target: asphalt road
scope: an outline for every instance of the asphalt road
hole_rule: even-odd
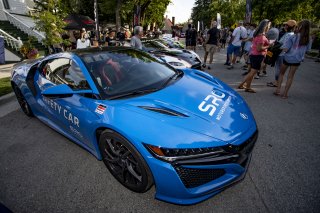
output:
[[[262,78],[253,82],[258,93],[252,94],[239,91],[248,103],[255,116],[260,132],[259,138],[255,147],[251,163],[246,177],[242,182],[199,204],[190,206],[178,206],[162,202],[154,199],[155,187],[144,194],[137,194],[126,189],[113,178],[102,162],[98,161],[90,154],[83,149],[45,125],[35,118],[27,118],[17,107],[15,100],[0,106],[0,166],[0,202],[15,212],[186,212],[320,212],[320,136],[319,131],[320,107],[320,64],[306,58],[297,73],[287,101],[272,95],[273,89],[266,87],[266,82],[271,81],[273,73],[272,68],[268,70],[269,77]],[[215,55],[215,63],[208,72],[216,76],[235,88],[242,78],[240,68],[242,64],[237,64],[235,69],[229,70],[223,65],[225,56],[223,51]]]

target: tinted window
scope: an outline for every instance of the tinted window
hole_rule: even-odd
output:
[[[109,97],[138,90],[160,88],[163,83],[168,80],[168,78],[175,74],[175,70],[171,69],[166,65],[159,63],[157,59],[144,52],[131,49],[123,50],[109,52],[101,52],[82,54],[81,57],[98,84],[98,87],[101,87],[105,94]]]
[[[75,90],[82,89],[89,89],[89,86],[80,68],[76,63],[69,59],[65,58],[59,58],[61,59],[56,59],[49,61],[43,66],[42,71],[42,75],[55,84],[66,84]]]

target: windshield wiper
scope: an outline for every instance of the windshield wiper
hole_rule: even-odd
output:
[[[169,78],[162,84],[161,88],[164,88],[170,81],[175,80],[184,73],[180,71],[176,71],[174,75],[173,75]]]
[[[123,93],[118,95],[112,96],[108,99],[111,100],[127,97],[139,95],[149,93],[150,93],[160,90],[157,88],[151,88],[153,89],[137,90],[126,93]]]

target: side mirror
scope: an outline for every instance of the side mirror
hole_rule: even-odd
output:
[[[42,92],[41,94],[46,97],[51,98],[61,98],[70,97],[75,93],[68,85],[64,84],[60,84],[60,85],[53,86],[48,88],[43,91]]]
[[[57,98],[63,98],[70,97],[75,94],[81,94],[90,95],[96,97],[96,94],[93,94],[93,91],[90,89],[72,90],[68,85],[64,84],[59,84],[61,85],[56,85],[48,88],[41,92],[42,95],[48,98],[54,99]]]

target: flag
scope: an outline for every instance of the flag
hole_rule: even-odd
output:
[[[221,29],[221,17],[220,13],[217,13],[217,29]]]
[[[246,0],[246,15],[245,22],[247,23],[251,23],[252,13],[252,1],[250,0]]]

